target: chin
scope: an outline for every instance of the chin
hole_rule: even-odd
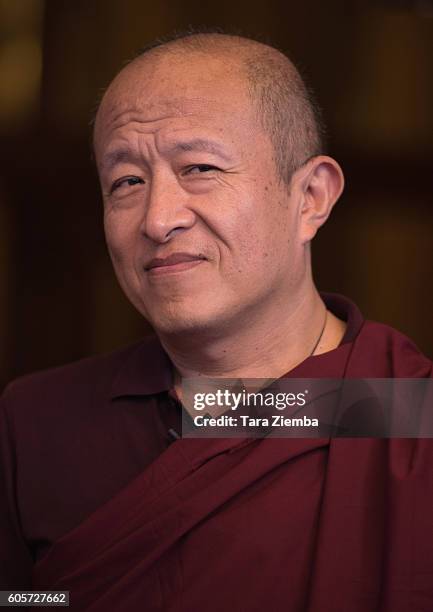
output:
[[[208,330],[212,327],[211,323],[203,317],[185,316],[178,316],[172,317],[167,317],[157,316],[149,320],[150,323],[156,332],[163,335],[172,336],[187,334],[189,335],[197,333],[202,333]]]
[[[225,327],[226,319],[221,313],[217,313],[213,311],[207,311],[204,308],[200,309],[199,305],[195,304],[193,312],[191,307],[187,309],[177,305],[170,311],[164,311],[154,312],[152,317],[145,315],[157,334],[168,336],[188,335],[190,338],[196,334],[202,337],[207,336],[216,337],[220,335]]]

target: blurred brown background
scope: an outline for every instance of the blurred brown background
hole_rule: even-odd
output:
[[[125,62],[146,42],[176,29],[202,25],[226,27],[264,38],[288,52],[307,74],[324,109],[330,133],[330,151],[346,172],[347,188],[332,217],[315,242],[313,253],[318,288],[343,293],[357,302],[367,317],[387,322],[411,336],[426,353],[433,354],[432,306],[433,216],[433,5],[432,1],[391,2],[337,2],[270,0],[224,0],[206,5],[198,0],[0,0],[0,132],[1,142],[0,205],[0,384],[27,371],[48,367],[127,344],[148,331],[145,324],[122,295],[112,272],[102,233],[102,211],[96,173],[91,160],[89,123],[98,94]]]

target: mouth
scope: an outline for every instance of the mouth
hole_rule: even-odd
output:
[[[165,258],[153,258],[145,267],[145,271],[152,276],[158,276],[187,270],[197,266],[206,261],[206,258],[200,254],[194,255],[187,253],[175,253]]]

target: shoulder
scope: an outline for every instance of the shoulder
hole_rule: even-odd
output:
[[[363,325],[353,344],[351,363],[352,369],[360,368],[368,370],[370,374],[361,374],[364,376],[414,378],[432,377],[433,365],[431,360],[423,354],[414,342],[404,334],[388,325],[373,321],[366,320]]]
[[[140,342],[106,354],[88,357],[60,366],[36,372],[19,377],[8,384],[4,391],[5,396],[38,391],[42,391],[46,388],[55,389],[60,386],[63,390],[65,385],[72,387],[90,382],[94,384],[98,382],[106,381],[106,375],[112,373],[131,355],[144,343]]]
[[[5,409],[16,412],[27,411],[28,407],[38,407],[38,413],[49,412],[54,406],[56,411],[63,406],[70,404],[78,405],[83,402],[89,404],[93,398],[101,398],[110,394],[111,387],[119,371],[139,352],[151,351],[148,338],[141,341],[107,354],[84,358],[72,363],[19,377],[8,384],[0,398],[0,405]]]

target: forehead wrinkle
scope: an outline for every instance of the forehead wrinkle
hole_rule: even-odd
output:
[[[139,150],[143,145],[149,148],[151,143],[140,142],[140,135],[153,135],[156,137],[163,126],[154,124],[165,119],[162,117],[157,120],[144,121],[142,118],[131,118],[128,114],[122,122],[118,119],[125,114],[122,113],[117,116],[117,124],[107,124],[107,120],[99,128],[95,144],[99,139],[100,145],[95,147],[96,152],[101,151],[101,165],[104,169],[111,168],[117,163],[123,161],[127,161],[127,157],[134,157],[136,160],[142,157],[140,153],[134,153],[135,149]],[[116,132],[123,129],[126,125],[132,128],[132,134],[128,131],[128,135],[121,133],[116,135]],[[126,144],[122,145],[114,145],[110,152],[110,143],[120,140]],[[109,150],[105,153],[102,153],[106,147]]]
[[[101,168],[105,171],[109,171],[117,165],[123,163],[133,163],[140,164],[144,163],[148,167],[148,160],[145,152],[147,149],[147,155],[151,160],[153,155],[152,150],[152,143],[140,140],[139,136],[136,132],[133,139],[125,138],[116,141],[109,146],[107,151],[101,155]]]
[[[135,116],[129,111],[118,115],[116,119],[110,120],[108,130],[106,125],[105,135],[109,135],[118,130],[126,126],[129,126],[140,133],[150,133],[159,131],[162,126],[154,126],[161,121],[171,120],[172,116],[160,116],[154,119],[143,119],[143,117]],[[104,132],[103,127],[100,131]],[[124,119],[120,118],[124,116]]]
[[[118,91],[116,100],[116,93],[113,92],[114,100],[106,100],[105,104],[109,107],[104,109],[104,100],[101,104],[97,119],[96,124],[100,123],[111,124],[114,128],[121,127],[131,121],[136,121],[141,123],[195,115],[203,113],[203,104],[208,110],[221,112],[227,106],[227,112],[233,112],[233,108],[221,101],[214,100],[206,96],[205,97],[195,96],[183,98],[179,97],[167,99],[143,100],[144,96],[139,95],[135,95],[133,101],[127,99],[127,93],[124,99],[119,99]],[[144,116],[148,114],[148,119]]]
[[[106,143],[110,141],[118,130],[121,130],[127,126],[131,128],[138,134],[149,134],[154,133],[157,138],[158,132],[167,126],[159,125],[163,122],[169,122],[184,117],[190,117],[195,115],[193,111],[181,113],[180,111],[174,114],[160,114],[156,117],[150,118],[143,117],[143,112],[138,109],[124,109],[116,114],[113,118],[107,117],[102,117],[95,126],[94,142],[96,147],[97,142]]]
[[[134,120],[134,117],[138,117],[137,121],[142,121],[143,114],[149,113],[150,117],[144,121],[155,121],[175,117],[186,116],[194,114],[196,105],[201,105],[205,102],[212,106],[212,100],[204,99],[199,97],[187,98],[179,98],[161,99],[154,101],[147,100],[143,101],[144,96],[136,95],[133,101],[122,99],[114,99],[108,109],[104,111],[102,102],[101,107],[102,113],[107,115],[106,121],[113,123],[118,123],[120,117],[127,115],[126,123],[130,120]],[[187,110],[188,105],[192,106],[191,110]],[[153,114],[157,116],[152,117]],[[220,107],[220,105],[214,105]]]

